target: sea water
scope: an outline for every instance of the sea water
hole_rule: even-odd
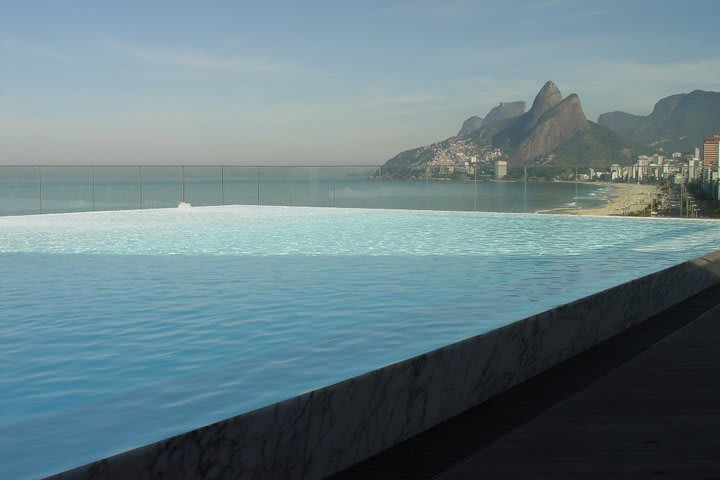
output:
[[[137,167],[41,167],[0,167],[0,215],[9,215],[174,207],[183,202],[199,206],[240,204],[364,208],[510,212],[533,212],[573,207],[596,207],[606,202],[613,191],[613,186],[591,183],[488,181],[393,180],[368,178],[373,169],[351,170],[340,167],[263,167],[226,167],[221,170],[217,167],[143,167],[142,171]]]
[[[451,212],[255,206],[229,206],[0,217],[0,410],[0,478],[31,478],[56,472],[257,408],[446,345],[719,248],[720,222],[705,221]]]

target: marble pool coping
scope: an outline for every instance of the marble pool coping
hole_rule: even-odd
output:
[[[579,353],[600,343],[713,285],[720,282],[720,254],[719,250],[526,318],[494,330],[280,402],[49,477],[56,479],[163,478],[203,479],[207,478],[318,479],[326,477],[403,441],[504,391]]]

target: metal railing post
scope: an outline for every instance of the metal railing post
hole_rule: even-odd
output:
[[[92,210],[95,211],[95,167],[93,166],[91,167],[92,177]]]
[[[40,214],[44,213],[43,212],[43,204],[42,173],[42,166],[38,166],[39,196],[39,200]]]
[[[185,203],[185,165],[181,166],[182,182],[182,202]]]
[[[380,182],[378,186],[378,208],[382,208],[382,179],[383,181],[382,172],[382,165],[379,169],[380,175]]]
[[[579,183],[578,174],[578,168],[579,167],[575,166],[575,197],[579,196],[578,195],[578,181]]]
[[[477,182],[477,164],[474,169],[474,208],[476,212],[478,209]]]
[[[524,199],[523,213],[527,213],[527,165],[524,165],[524,192],[523,201]]]

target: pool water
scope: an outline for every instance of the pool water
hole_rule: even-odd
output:
[[[272,403],[463,339],[719,248],[720,223],[710,221],[506,214],[285,207],[229,206],[158,210],[82,213],[0,218],[0,380],[0,478],[29,478],[56,472]]]

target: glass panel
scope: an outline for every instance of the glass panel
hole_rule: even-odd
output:
[[[614,187],[605,183],[622,176],[610,167],[542,166],[508,167],[503,180],[497,180],[489,167],[472,173],[435,170],[395,171],[391,175],[376,166],[318,167],[182,166],[6,166],[0,167],[0,215],[141,208],[175,207],[183,200],[195,205],[245,204],[323,206],[374,208],[495,211],[500,212],[537,212],[551,211],[574,213],[579,209],[603,205],[614,192]],[[646,175],[654,181],[666,179],[659,172]]]
[[[206,167],[198,166],[184,166],[185,197],[184,201],[189,203],[194,206],[213,205],[223,205],[223,187],[222,178],[223,172],[221,167],[217,166],[210,166]]]
[[[554,166],[527,166],[527,182],[522,182],[525,194],[524,199],[524,211],[531,212],[537,212],[576,213],[579,208],[598,206],[605,202],[608,187],[594,183],[590,180],[595,173],[588,168],[563,165]]]
[[[41,207],[42,213],[54,213],[88,211],[93,210],[93,168],[85,166],[44,166],[40,168],[41,184]]]
[[[40,213],[40,188],[39,167],[31,166],[0,166],[0,215],[19,215]]]
[[[381,208],[413,209],[442,210],[472,210],[476,209],[475,194],[476,185],[474,179],[470,179],[465,172],[444,169],[440,167],[433,167],[432,170],[410,172],[401,179],[386,179],[381,182]]]
[[[259,204],[264,205],[291,205],[290,188],[290,167],[259,167],[259,179],[258,183],[259,193]]]
[[[142,166],[141,171],[142,193],[142,208],[154,208],[177,207],[180,202],[183,201],[183,178],[182,167],[178,166]]]
[[[290,197],[291,205],[302,206],[307,206],[330,207],[334,205],[334,186],[332,176],[332,167],[290,167],[291,188],[290,193]]]
[[[222,168],[223,190],[223,204],[249,205],[255,205],[259,204],[258,174],[260,168],[254,167],[227,166]]]
[[[115,210],[134,209],[141,208],[140,166],[96,166],[94,169],[94,210]]]
[[[508,175],[503,180],[497,180],[486,178],[479,178],[476,184],[475,198],[478,211],[493,212],[507,212],[520,213],[526,211],[526,192],[527,184],[524,182],[521,171],[519,178],[511,179],[510,175],[512,172],[508,170]]]
[[[333,167],[332,171],[333,175],[334,202],[334,206],[338,207],[355,208],[380,208],[380,188],[382,181],[380,178],[380,171],[379,167],[369,166],[364,166],[356,167],[351,166],[347,167]]]

